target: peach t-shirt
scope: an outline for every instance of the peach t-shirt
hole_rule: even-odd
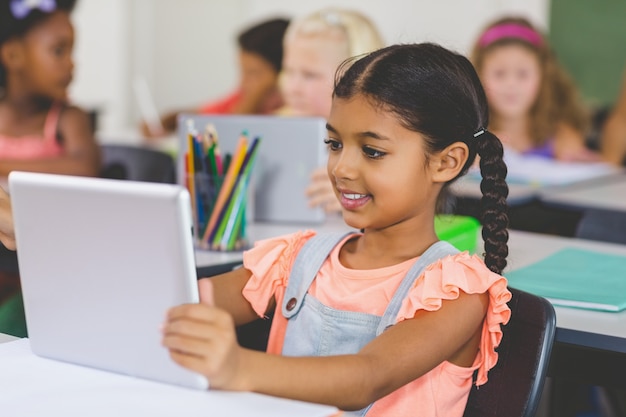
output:
[[[426,417],[444,416],[449,417],[462,416],[471,387],[473,372],[478,369],[476,385],[487,383],[487,371],[497,363],[495,348],[499,345],[502,335],[500,325],[508,322],[510,311],[506,303],[511,297],[505,278],[490,271],[479,257],[463,252],[453,256],[448,256],[428,266],[424,272],[415,282],[404,301],[397,317],[397,322],[413,318],[418,310],[436,311],[440,308],[443,300],[457,299],[460,291],[471,294],[488,292],[490,304],[483,325],[480,349],[472,367],[467,368],[458,366],[446,361],[419,378],[375,402],[366,416],[415,416]],[[334,248],[324,263],[308,292],[327,306],[338,309],[382,315],[403,278],[417,258],[388,267],[371,270],[357,270],[345,268],[339,261],[339,250],[349,237]],[[307,240],[315,235],[315,231],[305,231],[258,242],[254,248],[244,253],[244,267],[253,273],[242,293],[260,317],[264,315],[270,301],[275,296],[277,308],[273,319],[267,353],[281,354],[287,323],[280,310],[292,265],[300,249]]]

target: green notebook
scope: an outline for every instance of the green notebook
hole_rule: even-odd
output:
[[[572,248],[565,248],[529,266],[505,273],[509,286],[531,293],[545,297],[554,305],[587,309],[616,312],[626,309],[626,256],[613,255]]]

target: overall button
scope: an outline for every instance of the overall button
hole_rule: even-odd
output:
[[[296,298],[292,298],[287,302],[286,307],[286,309],[289,311],[293,310],[295,307],[297,303],[297,299]]]

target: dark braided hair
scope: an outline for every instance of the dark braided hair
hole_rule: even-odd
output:
[[[55,7],[53,11],[47,12],[41,10],[37,8],[32,9],[22,18],[16,18],[13,14],[11,7],[12,0],[0,0],[0,48],[8,41],[14,38],[21,38],[33,28],[45,20],[53,13],[57,11],[62,11],[70,13],[73,9],[77,0],[54,0]],[[2,95],[2,91],[6,86],[7,78],[6,70],[0,58],[0,96]]]
[[[425,138],[428,155],[439,151],[456,142],[463,142],[469,147],[469,158],[457,177],[465,174],[478,154],[480,158],[482,201],[482,233],[485,244],[485,263],[492,272],[501,273],[505,266],[508,253],[508,220],[506,198],[508,194],[508,187],[505,181],[507,170],[504,161],[502,144],[496,136],[486,130],[489,115],[486,97],[478,76],[469,60],[436,44],[423,43],[390,46],[371,53],[359,59],[346,61],[338,70],[333,97],[350,98],[358,94],[366,97],[386,111],[394,113],[405,128],[419,133]]]

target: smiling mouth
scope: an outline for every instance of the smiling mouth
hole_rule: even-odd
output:
[[[350,200],[356,200],[361,199],[367,197],[367,195],[361,194],[346,194],[342,193],[342,196],[347,199]]]
[[[371,199],[371,195],[355,193],[343,193],[343,191],[340,195],[340,203],[344,209],[349,210],[355,210],[360,208],[366,205]]]

